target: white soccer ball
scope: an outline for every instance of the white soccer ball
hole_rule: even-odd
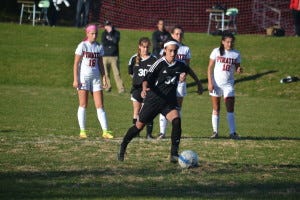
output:
[[[185,169],[195,167],[199,166],[198,165],[199,159],[198,154],[191,150],[185,150],[179,155],[178,162],[181,168]]]

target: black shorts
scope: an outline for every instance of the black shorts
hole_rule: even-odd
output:
[[[132,88],[131,91],[131,100],[135,101],[133,100],[135,100],[140,103],[143,103],[143,98],[141,96],[142,88]]]
[[[148,99],[146,98],[142,107],[139,114],[139,121],[145,124],[150,122],[160,113],[164,115],[165,116],[171,111],[177,109],[175,110],[179,110],[179,108],[177,105],[177,101],[172,102],[172,103],[163,101],[158,99],[159,98]]]

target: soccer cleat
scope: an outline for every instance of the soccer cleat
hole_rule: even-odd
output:
[[[165,134],[160,133],[157,138],[158,140],[165,139],[166,138]]]
[[[229,135],[230,139],[237,140],[241,139],[240,138],[240,137],[237,133],[233,132],[235,133],[232,133]]]
[[[80,136],[79,134],[80,138],[84,139],[87,138],[86,131],[82,130],[80,132]]]
[[[217,139],[218,137],[218,133],[217,132],[213,132],[213,133],[210,138],[213,139]]]
[[[113,138],[112,131],[104,130],[102,136],[103,138],[108,139],[112,139]]]
[[[122,153],[120,151],[117,155],[117,160],[123,162],[124,160],[124,154],[120,154]]]
[[[171,155],[170,158],[170,162],[173,163],[177,163],[178,161],[178,157],[180,156],[176,155]]]
[[[155,138],[150,134],[145,137],[149,140],[151,140]]]

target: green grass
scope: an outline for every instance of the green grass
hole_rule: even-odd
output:
[[[237,128],[243,139],[237,142],[226,139],[228,131],[224,106],[222,105],[220,130],[221,140],[208,140],[211,133],[211,105],[207,90],[201,97],[195,93],[196,89],[190,80],[189,93],[184,102],[182,123],[183,135],[181,150],[192,149],[200,155],[200,167],[188,170],[181,170],[178,165],[168,163],[170,140],[156,141],[147,141],[142,138],[136,139],[129,145],[125,163],[116,162],[116,153],[121,139],[131,122],[132,111],[129,94],[118,95],[115,88],[112,93],[105,93],[105,105],[110,126],[116,138],[112,140],[104,140],[99,137],[99,125],[96,119],[96,113],[91,99],[87,115],[88,139],[82,141],[78,137],[78,128],[76,115],[78,102],[76,92],[72,87],[72,69],[74,52],[77,44],[83,37],[83,30],[74,28],[31,26],[11,24],[0,24],[0,87],[1,91],[0,106],[0,199],[7,199],[184,199],[300,199],[300,157],[299,116],[300,82],[280,85],[279,80],[288,75],[300,76],[299,39],[294,37],[278,38],[267,37],[260,35],[237,35],[236,47],[242,52],[245,74],[236,76],[236,114]],[[185,41],[192,49],[192,61],[191,65],[204,81],[206,87],[206,70],[210,51],[219,44],[219,38],[195,33],[186,33]],[[121,30],[121,71],[126,87],[130,89],[130,79],[127,73],[127,61],[136,50],[138,37],[150,36],[152,32]],[[155,133],[158,133],[158,118],[154,125]]]

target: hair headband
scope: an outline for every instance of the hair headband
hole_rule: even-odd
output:
[[[169,45],[176,45],[178,48],[179,44],[175,41],[169,41],[164,44],[164,48],[165,48]]]
[[[97,31],[97,26],[95,25],[91,25],[87,26],[85,30],[87,34],[88,33],[92,31]]]

